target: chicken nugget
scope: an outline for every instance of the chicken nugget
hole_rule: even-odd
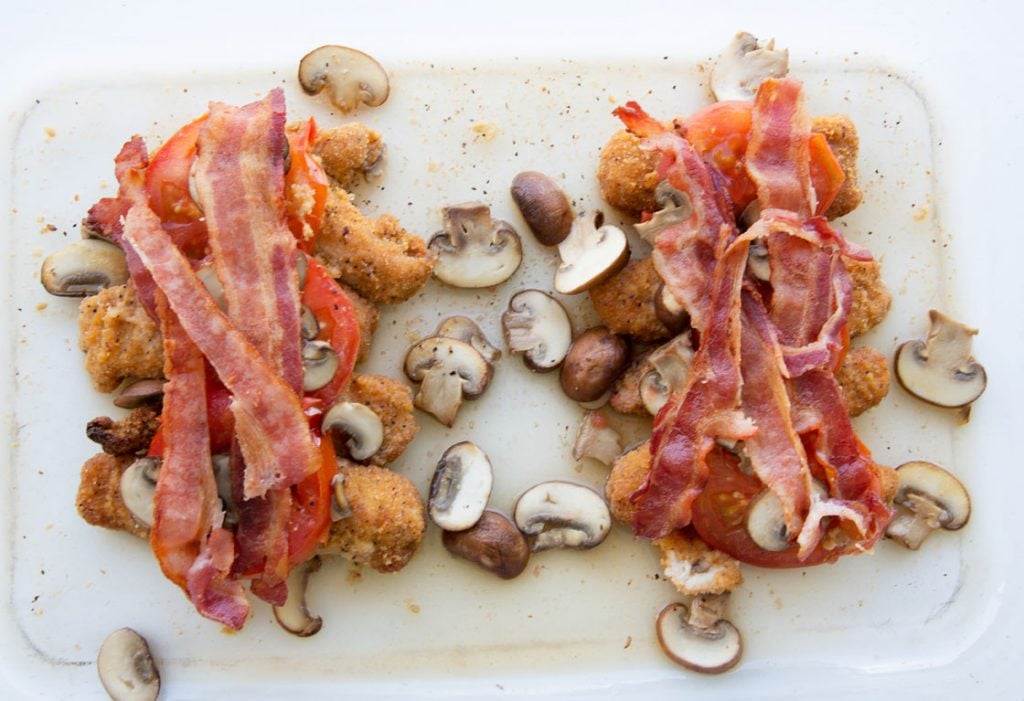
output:
[[[111,392],[127,378],[162,378],[164,361],[162,335],[139,301],[132,284],[110,287],[82,300],[79,310],[79,346],[86,353],[85,366],[99,392]]]
[[[659,209],[655,199],[654,191],[660,179],[657,172],[658,154],[654,151],[641,149],[641,138],[625,130],[620,130],[613,135],[603,149],[600,155],[597,176],[602,196],[608,204],[637,216],[643,211],[654,211]]]
[[[863,196],[857,181],[857,160],[859,148],[859,138],[854,124],[850,118],[845,115],[826,115],[813,118],[812,132],[823,134],[846,177],[840,190],[824,215],[830,220],[836,219],[852,211],[861,203]]]
[[[890,382],[890,375],[887,358],[881,352],[869,347],[858,347],[850,350],[836,374],[836,379],[839,384],[846,402],[850,416],[858,416],[880,403],[888,393]]]
[[[632,260],[619,272],[589,291],[595,309],[608,329],[616,334],[629,336],[640,342],[653,342],[669,338],[672,334],[658,318],[655,309],[654,300],[661,281],[651,257]]]
[[[359,123],[350,123],[319,132],[312,143],[312,151],[319,159],[326,173],[344,189],[351,190],[358,182],[359,178],[374,167],[382,159],[384,146],[380,134]]]
[[[852,285],[852,303],[848,318],[848,332],[851,337],[862,335],[881,322],[887,314],[891,305],[891,296],[881,278],[880,263],[875,260],[860,262],[844,255],[843,260]]]

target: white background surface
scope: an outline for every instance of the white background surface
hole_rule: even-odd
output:
[[[119,624],[140,627],[161,658],[167,698],[373,695],[524,694],[716,698],[931,697],[957,690],[969,697],[1019,698],[1014,662],[1022,657],[1021,544],[1013,525],[1024,486],[1012,439],[1020,430],[1021,279],[1014,212],[1021,148],[1020,52],[1014,48],[1012,6],[981,3],[935,9],[926,4],[750,5],[646,4],[642,15],[603,2],[582,8],[518,2],[514,9],[446,2],[444,12],[416,4],[338,3],[292,7],[253,2],[236,10],[184,2],[169,8],[112,2],[74,8],[44,3],[8,11],[3,30],[0,147],[10,149],[12,167],[0,174],[10,257],[6,260],[0,321],[8,334],[0,364],[21,373],[7,376],[3,408],[11,445],[0,474],[12,490],[0,493],[8,537],[0,541],[5,578],[0,649],[0,689],[30,697],[101,696],[91,661],[102,636]],[[923,457],[956,465],[971,490],[976,514],[963,534],[936,536],[914,559],[884,543],[874,555],[804,572],[766,573],[750,570],[732,609],[748,648],[740,669],[721,678],[699,678],[666,664],[652,644],[649,617],[673,597],[648,549],[621,532],[593,553],[547,553],[541,574],[504,585],[450,561],[432,531],[415,563],[398,576],[353,578],[347,566],[329,568],[312,593],[326,625],[317,637],[303,642],[280,633],[261,608],[240,635],[228,636],[198,618],[156,571],[142,543],[84,526],[72,512],[78,462],[90,453],[80,426],[108,408],[89,388],[75,345],[74,304],[47,299],[34,278],[40,258],[61,243],[37,232],[47,222],[67,231],[112,178],[111,158],[131,132],[158,139],[201,110],[207,99],[245,101],[283,81],[293,117],[324,110],[290,85],[297,58],[320,43],[346,43],[369,51],[394,71],[394,94],[384,110],[357,115],[385,133],[390,157],[385,191],[365,190],[372,208],[388,209],[426,236],[437,226],[436,207],[453,199],[491,199],[499,216],[515,217],[504,190],[517,169],[536,168],[560,175],[579,207],[598,206],[591,175],[597,151],[615,126],[607,115],[614,103],[636,97],[652,112],[690,111],[701,104],[696,63],[712,56],[740,28],[789,46],[795,73],[806,80],[814,108],[852,113],[863,135],[861,165],[868,197],[846,231],[886,257],[886,280],[897,295],[894,313],[871,340],[886,352],[897,337],[922,333],[926,305],[940,305],[981,330],[974,346],[992,381],[965,428],[908,400],[897,390],[862,428],[866,440],[883,463]],[[550,380],[524,374],[517,358],[505,358],[492,391],[445,433],[427,420],[404,468],[423,489],[440,450],[469,432],[500,464],[495,498],[507,504],[539,475],[567,475],[599,486],[604,474],[593,465],[574,473],[566,444],[578,411],[557,395]],[[451,310],[471,312],[495,338],[497,314],[515,288],[546,284],[551,262],[534,246],[527,267],[494,298],[447,294],[432,282],[416,305],[386,314],[372,368],[393,373],[394,356]],[[473,124],[496,125],[493,141],[474,141]]]

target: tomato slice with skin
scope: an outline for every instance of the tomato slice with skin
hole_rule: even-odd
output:
[[[318,546],[326,540],[331,522],[331,508],[333,496],[332,480],[339,470],[333,441],[322,436],[320,429],[322,413],[318,402],[308,402],[307,414],[310,418],[314,439],[319,445],[321,457],[321,467],[318,471],[292,487],[292,505],[288,523],[289,567],[295,567],[311,557]]]
[[[327,175],[317,160],[313,157],[310,148],[316,134],[316,122],[311,118],[297,127],[288,129],[286,133],[289,146],[290,169],[285,173],[285,197],[286,211],[289,228],[298,240],[300,248],[308,253],[312,251],[315,244],[315,236],[319,231],[323,221],[329,184]]]
[[[190,172],[197,155],[197,144],[199,133],[208,117],[203,115],[181,128],[158,149],[151,159],[145,173],[144,187],[151,207],[174,242],[190,257],[201,257],[207,241],[207,227],[201,210],[190,194],[189,182]]]
[[[700,110],[682,122],[681,133],[701,155],[710,162],[723,177],[734,205],[734,210],[737,216],[757,197],[756,187],[744,166],[752,119],[753,101],[724,101],[714,103]],[[845,180],[845,175],[823,134],[812,133],[809,144],[810,156],[809,163],[812,183],[817,197],[816,214],[823,214],[834,200]]]
[[[354,307],[348,297],[322,264],[310,256],[308,260],[306,281],[302,301],[312,311],[320,326],[318,339],[327,341],[339,357],[339,368],[330,383],[307,395],[320,400],[325,407],[330,407],[336,400],[351,376],[358,354],[360,343],[360,333]]]
[[[796,547],[780,551],[764,550],[753,541],[746,528],[746,518],[751,502],[765,488],[759,479],[740,470],[736,456],[717,446],[708,455],[709,478],[702,492],[693,503],[692,525],[702,539],[711,547],[726,553],[744,563],[767,568],[798,568],[833,562],[846,552],[841,548],[827,549],[820,543],[804,560],[798,559]]]

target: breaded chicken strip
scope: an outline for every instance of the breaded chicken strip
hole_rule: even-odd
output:
[[[830,220],[838,218],[854,210],[861,202],[863,196],[857,181],[857,160],[859,148],[859,138],[854,123],[845,115],[828,115],[813,118],[812,132],[820,133],[824,136],[844,173],[846,178],[839,192],[825,213],[826,218]]]
[[[645,211],[654,211],[658,208],[654,195],[655,188],[659,181],[657,172],[658,154],[653,151],[643,150],[640,146],[642,139],[625,130],[620,130],[612,136],[601,152],[597,173],[597,177],[603,199],[612,206],[623,210],[636,216]]]
[[[144,539],[149,538],[149,529],[141,524],[134,518],[122,499],[120,488],[121,475],[136,459],[132,456],[113,456],[106,453],[99,453],[86,461],[82,468],[76,500],[76,505],[79,515],[89,524],[105,528],[127,532]]]
[[[394,303],[409,299],[423,286],[432,273],[434,260],[422,239],[404,230],[395,217],[385,214],[374,220],[366,217],[357,209],[343,189],[331,186],[328,196],[323,227],[316,241],[316,254],[323,262],[333,277],[338,278],[373,303]]]
[[[630,500],[630,496],[643,485],[649,471],[651,462],[650,442],[647,441],[620,456],[614,462],[605,487],[605,492],[611,515],[615,520],[627,525],[632,523],[635,507]]]
[[[344,493],[352,515],[332,523],[328,540],[321,546],[320,553],[341,555],[358,565],[367,565],[380,572],[394,572],[404,567],[415,553],[422,539],[425,528],[424,506],[417,489],[408,478],[385,468],[347,463],[340,470],[344,480]]]
[[[848,319],[848,332],[851,337],[862,335],[882,321],[888,312],[891,305],[891,297],[881,277],[880,264],[877,260],[867,261],[857,261],[844,256],[843,260],[852,285],[852,303]]]
[[[369,353],[373,335],[376,329],[380,314],[376,306],[367,300],[350,287],[339,282],[339,286],[349,299],[352,304],[360,334],[360,344],[357,359],[357,363],[365,360]]]
[[[414,414],[411,390],[404,384],[387,376],[355,374],[342,395],[343,400],[364,404],[377,414],[383,425],[383,442],[379,450],[368,459],[371,464],[383,466],[397,459],[416,435],[419,429]]]
[[[139,302],[133,287],[129,284],[108,288],[82,300],[79,311],[79,346],[86,354],[85,365],[97,390],[111,393],[125,378],[163,378],[163,348],[162,337],[156,325]]]
[[[377,164],[383,154],[384,145],[380,134],[359,123],[350,123],[319,132],[312,145],[313,154],[318,156],[325,172],[346,190],[351,190],[357,183],[360,177]]]
[[[850,416],[858,416],[880,403],[888,393],[890,382],[890,376],[887,359],[881,352],[869,347],[859,347],[850,349],[836,374],[836,378],[842,390]]]
[[[667,578],[683,594],[697,596],[708,594],[722,594],[738,588],[744,582],[738,561],[723,552],[712,549],[699,538],[688,535],[683,531],[677,531],[669,535],[655,540],[654,544],[661,552],[661,564]]]
[[[626,335],[640,342],[653,342],[669,338],[671,333],[658,318],[655,311],[654,298],[661,281],[651,257],[631,260],[622,270],[590,290],[590,296],[595,309],[606,326],[615,334]]]

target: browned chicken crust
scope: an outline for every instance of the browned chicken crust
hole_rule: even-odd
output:
[[[378,375],[363,375],[355,374],[342,396],[344,400],[364,404],[377,414],[383,425],[383,442],[377,453],[370,457],[369,462],[380,466],[388,464],[398,458],[417,434],[419,428],[415,420],[411,390],[404,384],[389,377]]]
[[[378,308],[359,294],[349,286],[339,282],[339,286],[349,299],[354,310],[360,334],[360,343],[356,362],[362,362],[368,356],[372,342],[372,338],[378,324],[380,313]]]
[[[321,548],[321,553],[342,555],[357,565],[367,565],[380,572],[393,572],[402,569],[414,555],[422,539],[425,529],[424,507],[418,491],[409,478],[381,467],[346,464],[340,471],[344,478],[344,493],[353,514],[332,524],[328,540]]]
[[[678,531],[656,540],[654,544],[661,551],[661,564],[667,579],[683,594],[695,596],[710,594],[723,594],[737,588],[744,582],[739,562],[725,553],[712,549],[699,538],[682,531]]]
[[[604,323],[613,333],[629,336],[638,341],[651,342],[667,339],[672,335],[658,318],[655,311],[654,298],[661,281],[651,257],[632,260],[620,271],[604,282],[590,289],[590,296],[594,307]]]
[[[625,524],[631,524],[636,507],[630,502],[630,496],[643,485],[649,471],[651,461],[650,442],[647,441],[620,456],[614,462],[605,487],[605,492],[611,515],[615,520]]]
[[[97,390],[110,393],[127,378],[163,378],[163,350],[162,337],[156,325],[139,302],[131,284],[110,287],[82,300],[79,311],[79,346],[86,354],[85,365]]]
[[[608,204],[637,216],[643,211],[654,211],[658,208],[654,196],[654,191],[659,179],[656,168],[658,161],[657,153],[640,149],[641,139],[625,130],[615,132],[602,150],[599,161],[597,176],[602,196]]]
[[[881,278],[881,265],[877,260],[867,261],[858,261],[844,256],[844,263],[852,285],[852,303],[848,319],[848,332],[851,337],[862,335],[881,322],[887,314],[891,305],[891,296]]]
[[[120,492],[120,479],[122,474],[136,459],[131,456],[122,456],[116,457],[102,452],[86,461],[82,468],[76,500],[76,505],[79,515],[89,524],[105,528],[127,532],[139,537],[149,539],[149,529],[139,523],[125,505]]]
[[[153,406],[143,406],[135,409],[125,418],[117,421],[105,416],[98,417],[88,422],[86,429],[87,437],[101,446],[104,452],[116,456],[136,454],[147,449],[159,426],[159,412]]]
[[[861,203],[863,196],[858,184],[857,160],[859,149],[859,138],[854,124],[850,118],[845,115],[826,115],[813,118],[812,132],[823,134],[846,177],[839,192],[825,213],[826,217],[831,220],[845,215],[854,210]]]
[[[858,347],[850,350],[836,374],[836,378],[842,390],[850,416],[858,416],[880,403],[888,393],[890,382],[890,375],[887,358],[880,352],[870,347]]]
[[[351,190],[358,182],[361,177],[382,158],[384,145],[380,134],[359,123],[350,123],[319,132],[312,145],[313,154],[318,156],[325,172],[346,190]]]
[[[394,303],[407,300],[420,290],[432,273],[434,260],[422,239],[406,231],[392,215],[384,214],[375,220],[365,217],[351,201],[348,194],[342,188],[332,187],[328,196],[323,227],[317,239],[316,252],[334,278],[338,278],[373,303]]]
[[[609,400],[609,404],[613,410],[623,414],[641,416],[650,416],[643,403],[640,392],[640,385],[644,375],[653,370],[653,366],[648,360],[655,348],[651,347],[634,352],[634,357],[624,373],[616,380]]]

